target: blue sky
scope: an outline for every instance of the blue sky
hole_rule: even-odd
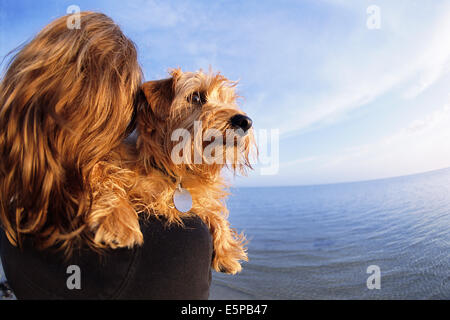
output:
[[[450,1],[378,0],[367,1],[321,0],[287,1],[214,1],[51,1],[44,2],[0,0],[0,52],[2,56],[21,43],[29,39],[51,20],[66,13],[68,5],[77,5],[83,10],[101,11],[112,17],[136,44],[146,79],[165,78],[168,68],[180,66],[185,70],[207,69],[210,65],[231,79],[240,80],[239,91],[244,98],[241,106],[254,120],[256,130],[278,129],[280,133],[279,172],[275,175],[261,175],[259,165],[249,179],[238,179],[236,184],[245,186],[316,184],[374,179],[422,172],[450,166],[450,40]],[[366,23],[370,15],[366,10],[371,5],[377,5],[380,10],[381,29],[369,29]]]

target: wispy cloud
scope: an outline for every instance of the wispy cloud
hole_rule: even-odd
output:
[[[293,161],[280,164],[281,172],[289,174],[291,166],[299,164],[297,172],[297,181],[312,181],[310,176],[315,176],[317,181],[324,183],[375,179],[427,171],[447,167],[450,159],[450,103],[445,105],[421,118],[413,120],[406,126],[376,142],[343,149],[339,153],[317,156],[303,157]]]
[[[312,127],[334,123],[356,108],[363,107],[392,91],[403,92],[402,96],[409,99],[414,98],[428,88],[449,71],[450,43],[445,40],[450,32],[450,7],[446,3],[433,19],[422,18],[421,23],[422,30],[417,33],[407,27],[413,22],[402,16],[402,12],[394,13],[396,8],[386,5],[383,12],[391,12],[384,17],[383,29],[375,31],[364,30],[363,25],[343,35],[338,35],[341,41],[332,45],[323,45],[323,50],[329,53],[322,61],[315,61],[316,65],[299,74],[299,77],[311,78],[318,90],[310,93],[299,91],[289,91],[277,94],[279,114],[263,120],[267,126],[272,121],[279,124],[282,135],[287,136],[302,132]],[[406,28],[401,29],[392,21],[401,20]],[[416,19],[413,15],[408,19]]]

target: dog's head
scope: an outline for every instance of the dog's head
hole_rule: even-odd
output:
[[[189,172],[204,176],[214,176],[220,174],[221,169],[225,166],[244,174],[247,168],[251,168],[250,157],[255,146],[251,119],[238,107],[237,102],[238,97],[235,91],[236,82],[231,81],[218,73],[190,72],[186,72],[176,69],[171,72],[171,78],[143,83],[142,88],[148,104],[137,113],[139,135],[137,146],[146,168],[157,167],[176,177]]]

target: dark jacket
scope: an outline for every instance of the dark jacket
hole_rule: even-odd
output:
[[[0,251],[6,278],[18,299],[208,299],[211,280],[212,239],[208,227],[198,218],[185,219],[185,228],[177,226],[166,227],[163,221],[153,218],[140,225],[144,238],[144,246],[131,249],[108,250],[102,257],[87,249],[77,252],[65,263],[61,255],[46,251],[39,251],[26,244],[22,250],[11,245],[1,229]],[[81,289],[68,289],[67,281],[72,288],[76,282],[75,277],[79,274]],[[74,269],[71,265],[79,266],[79,272]]]

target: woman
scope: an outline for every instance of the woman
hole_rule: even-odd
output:
[[[131,249],[102,250],[93,242],[93,231],[86,227],[86,218],[90,210],[92,197],[87,181],[94,165],[109,154],[133,129],[133,111],[135,106],[142,103],[139,92],[142,76],[135,47],[112,20],[103,14],[84,11],[80,16],[80,28],[68,28],[67,16],[54,20],[14,56],[0,85],[0,219],[3,230],[1,237],[1,252],[5,273],[18,298],[93,298],[206,299],[208,295],[211,276],[210,266],[212,254],[211,238],[207,227],[197,219],[186,220],[184,229],[176,226],[167,229],[162,220],[142,220],[141,227],[144,237],[144,247]]]

